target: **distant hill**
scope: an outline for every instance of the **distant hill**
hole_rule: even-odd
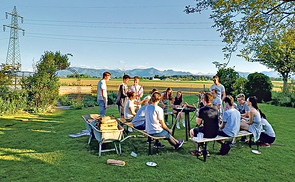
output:
[[[164,76],[181,75],[192,75],[192,73],[188,72],[179,71],[175,71],[170,69],[162,71],[159,70],[154,68],[140,69],[126,70],[122,70],[116,69],[118,70],[100,69],[83,68],[77,67],[71,67],[75,69],[76,69],[79,74],[82,74],[99,77],[102,77],[103,72],[107,71],[111,73],[112,75],[112,77],[120,77],[124,75],[124,73],[127,74],[132,77],[136,76],[145,77],[152,77],[156,75],[161,75],[159,76],[166,75]],[[61,70],[63,71],[58,71],[58,76],[62,76],[60,77],[66,76],[69,74],[73,74],[72,72],[65,70]]]
[[[107,71],[111,73],[113,78],[116,77],[120,77],[124,75],[124,73],[127,74],[132,77],[136,76],[145,77],[152,77],[156,75],[162,76],[163,75],[167,76],[180,75],[195,75],[210,76],[214,76],[214,73],[202,73],[200,72],[196,74],[193,74],[189,72],[181,71],[175,71],[171,69],[161,71],[157,69],[153,68],[139,69],[125,70],[115,69],[117,70],[101,69],[84,68],[78,67],[71,67],[77,70],[79,74],[83,74],[98,77],[102,77],[103,72]],[[260,72],[270,77],[274,77],[279,78],[280,76],[278,72],[274,71],[264,71]],[[59,76],[63,77],[68,75],[69,74],[73,74],[72,72],[65,70],[61,70],[63,71],[58,71],[58,76]],[[238,72],[241,77],[247,78],[248,75],[252,73],[248,72]],[[295,77],[293,74],[292,78],[295,79]]]

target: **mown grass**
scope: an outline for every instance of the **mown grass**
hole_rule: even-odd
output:
[[[196,148],[189,140],[180,150],[174,151],[167,141],[160,141],[167,146],[163,149],[159,149],[159,155],[155,154],[148,156],[148,145],[145,138],[132,138],[122,142],[122,155],[118,156],[115,152],[102,153],[102,157],[98,158],[98,147],[95,139],[88,145],[88,136],[72,138],[67,135],[77,133],[86,128],[81,116],[85,114],[98,113],[98,108],[78,110],[57,111],[53,113],[41,115],[32,115],[28,114],[0,117],[0,181],[123,181],[291,181],[295,180],[294,164],[295,159],[294,150],[295,141],[293,132],[295,127],[294,118],[295,109],[263,104],[259,104],[260,109],[265,112],[277,135],[276,142],[269,148],[260,148],[261,155],[253,154],[247,144],[239,143],[225,156],[216,155],[221,147],[217,142],[213,150],[213,141],[209,143],[210,156],[205,163],[189,153]],[[126,161],[125,167],[106,165],[107,159],[114,159]],[[185,138],[184,128],[176,131],[174,136],[178,139]],[[106,114],[118,116],[117,107],[110,107]],[[151,161],[158,163],[157,167],[149,167],[144,163]],[[183,98],[190,103],[194,101],[194,97]],[[135,158],[130,155],[132,151],[139,155]],[[195,122],[191,121],[191,127],[195,126]],[[133,147],[131,142],[137,147],[137,152]],[[256,149],[256,145],[251,148]]]

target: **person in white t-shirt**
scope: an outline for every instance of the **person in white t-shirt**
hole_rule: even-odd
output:
[[[214,84],[210,87],[210,92],[214,89],[218,90],[217,91],[217,95],[223,102],[223,100],[226,96],[225,87],[220,83],[219,82],[219,78],[216,74],[213,78],[213,80]]]
[[[152,94],[146,96],[146,98],[145,96],[143,100],[148,100],[144,102],[144,105],[149,105],[149,100],[151,99],[151,95],[155,92],[158,92],[158,90],[154,88],[151,93]]]
[[[173,147],[174,145],[174,149],[179,149],[182,145],[184,141],[182,138],[182,140],[178,140],[169,134],[170,132],[171,134],[172,130],[168,128],[163,119],[163,114],[164,116],[163,110],[162,108],[158,106],[158,104],[161,98],[161,94],[160,94],[157,92],[156,92],[152,95],[151,99],[153,103],[152,104],[147,106],[146,109],[146,130],[148,134],[153,136],[158,137],[165,136],[166,138]]]
[[[103,79],[102,79],[98,82],[97,89],[97,101],[99,105],[100,109],[100,113],[101,117],[105,116],[106,115],[107,103],[107,89],[106,82],[110,80],[111,74],[108,72],[104,72],[103,75]]]

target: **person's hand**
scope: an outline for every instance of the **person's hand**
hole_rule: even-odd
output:
[[[168,132],[171,133],[172,133],[172,129],[169,129],[168,127]]]

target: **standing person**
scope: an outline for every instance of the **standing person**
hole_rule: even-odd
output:
[[[104,72],[103,75],[103,79],[102,79],[98,82],[97,89],[97,101],[99,105],[100,109],[100,116],[103,117],[106,115],[107,103],[107,89],[106,82],[110,80],[111,74],[108,72]]]
[[[226,96],[225,87],[220,83],[219,82],[219,78],[216,74],[213,78],[213,80],[214,84],[210,87],[210,92],[214,89],[218,90],[217,91],[217,97],[219,97],[223,102],[223,100]],[[223,107],[221,103],[221,105],[220,114],[224,113],[223,112]]]
[[[217,95],[217,90],[216,89],[212,89],[211,93],[213,97],[212,104],[216,106],[218,110],[218,115],[220,116],[222,112],[221,105],[222,105],[222,101],[219,96],[218,98]]]
[[[211,93],[209,92],[208,92],[204,94],[204,102],[205,106],[200,109],[198,117],[196,118],[196,122],[199,126],[201,123],[203,119],[204,122],[202,127],[198,127],[190,130],[190,136],[193,137],[197,137],[197,134],[200,132],[204,133],[204,138],[214,138],[217,136],[219,128],[218,113],[218,111],[215,106],[214,108],[212,104],[213,97]],[[196,147],[196,151],[195,152],[191,152],[192,155],[199,155],[197,154],[203,155],[201,152],[200,148],[198,147],[198,143],[194,142],[192,143],[194,143]],[[208,150],[206,156],[210,156]]]
[[[124,118],[124,109],[127,99],[127,95],[128,87],[127,85],[129,81],[130,77],[129,75],[124,75],[123,78],[123,82],[119,87],[118,95],[116,105],[117,103],[119,112],[121,118]]]
[[[168,104],[170,101],[170,105],[173,105],[172,102],[173,97],[172,88],[168,87],[170,88],[167,88],[167,90],[161,94],[161,98],[160,100],[162,109],[163,108],[165,116],[165,122],[167,126],[169,126],[168,119],[168,114],[167,116],[168,110]]]
[[[256,142],[259,138],[261,133],[262,127],[261,122],[261,118],[258,106],[257,105],[257,98],[254,96],[252,96],[247,99],[247,104],[249,107],[250,108],[249,121],[247,121],[243,119],[241,121],[241,129],[244,130],[251,131],[249,132],[253,133],[254,138],[254,142]],[[245,142],[250,142],[249,139]]]
[[[241,93],[242,94],[237,95],[236,97],[238,102],[237,106],[237,110],[240,112],[241,116],[241,117],[245,117],[247,118],[249,117],[250,109],[248,105],[247,107],[247,102],[245,100],[245,95]],[[246,136],[243,136],[239,142],[245,142],[246,138]]]
[[[213,91],[211,90],[216,89],[217,91],[217,96],[222,100],[226,97],[225,88],[220,82],[219,84],[219,78],[217,75],[213,77],[213,80],[214,84],[210,87],[210,91]]]
[[[142,86],[139,85],[140,78],[137,76],[135,76],[134,79],[134,85],[130,86],[129,91],[130,92],[134,92],[136,95],[136,99],[134,99],[138,102],[140,102],[141,98],[143,95],[143,90]],[[135,110],[136,112],[140,109],[141,105],[136,104],[135,106]]]
[[[226,96],[223,101],[224,101],[225,108],[226,108],[221,119],[222,121],[219,125],[220,131],[219,129],[218,135],[228,137],[235,137],[239,132],[240,131],[241,117],[240,113],[233,107],[233,103],[234,101],[233,97],[229,96]],[[235,146],[235,141],[234,139],[231,145],[231,146]],[[222,141],[217,141],[220,143],[224,143],[224,140],[220,140]]]
[[[173,104],[174,106],[178,105],[184,107],[182,95],[181,91],[178,91],[176,97],[175,96]],[[177,117],[178,115],[178,118],[176,118],[177,124],[176,126],[179,130],[180,128],[180,124],[179,126],[180,119],[181,117],[182,121],[183,127],[185,127],[185,122],[182,111],[180,114],[179,112],[179,114],[178,113],[176,109],[174,107],[173,109],[173,113],[175,114],[178,114]]]
[[[183,139],[179,140],[175,139],[174,137],[169,134],[170,133],[173,131],[167,127],[163,120],[163,110],[162,108],[158,106],[158,104],[161,98],[161,96],[159,93],[155,92],[152,96],[151,99],[153,103],[152,104],[147,106],[146,109],[146,132],[150,135],[157,137],[165,136],[169,143],[173,146],[174,146],[174,149],[179,149],[182,145],[184,142],[184,140]]]

